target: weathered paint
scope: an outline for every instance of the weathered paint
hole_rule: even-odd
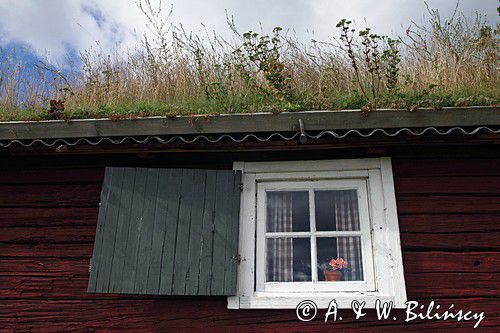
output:
[[[226,297],[191,297],[88,294],[86,290],[89,276],[88,263],[92,254],[104,168],[92,169],[90,163],[83,169],[61,169],[63,165],[54,165],[51,170],[36,170],[37,158],[33,156],[31,170],[13,170],[0,174],[0,329],[8,331],[118,331],[131,330],[137,332],[165,331],[218,332],[224,331],[251,332],[273,331],[278,332],[301,331],[310,332],[330,330],[349,332],[432,332],[448,330],[455,332],[472,332],[471,322],[416,321],[404,324],[404,312],[396,312],[397,320],[377,321],[373,311],[358,322],[346,311],[342,322],[325,324],[320,318],[308,323],[297,322],[294,310],[227,310]],[[393,159],[393,165],[408,299],[427,303],[433,299],[445,307],[451,305],[473,311],[485,311],[486,317],[476,332],[498,332],[500,325],[498,291],[500,250],[498,222],[500,218],[500,183],[500,159],[496,156],[488,158],[469,157]]]
[[[241,172],[229,170],[168,169],[152,168],[106,168],[103,185],[88,289],[90,293],[111,293],[165,295],[234,295],[236,291],[236,262],[233,258],[237,255]]]

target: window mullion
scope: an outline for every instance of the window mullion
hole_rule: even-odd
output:
[[[311,234],[310,232],[267,232],[269,233],[265,233],[265,237],[268,238],[288,238],[286,237],[293,238],[310,238]]]
[[[311,274],[313,283],[318,281],[317,266],[317,255],[316,232],[315,208],[314,194],[314,190],[310,188],[309,193],[309,202],[310,224],[311,238],[310,242],[311,248]]]

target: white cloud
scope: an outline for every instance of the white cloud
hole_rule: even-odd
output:
[[[131,4],[126,5],[124,1],[70,0],[49,0],[39,1],[1,0],[0,5],[0,35],[3,43],[10,42],[28,44],[38,53],[61,61],[69,48],[79,50],[91,47],[101,47],[108,50],[118,43],[131,43],[134,39],[132,26],[129,22],[134,22],[135,17],[139,18]]]
[[[238,27],[242,31],[259,29],[259,22],[268,31],[277,26],[294,29],[300,37],[309,38],[307,31],[314,30],[316,38],[325,40],[328,36],[337,35],[335,24],[341,18],[354,18],[360,26],[364,26],[364,19],[368,19],[368,24],[382,34],[400,30],[401,25],[407,26],[411,19],[422,22],[425,10],[424,1],[410,0],[271,0],[173,0],[174,11],[171,19],[175,22],[182,22],[186,30],[201,31],[202,23],[210,30],[215,30],[225,35],[230,34],[226,22],[226,11],[233,16]],[[31,46],[40,54],[47,54],[56,59],[62,59],[68,48],[80,50],[98,46],[108,50],[117,45],[132,46],[144,30],[146,20],[136,7],[133,0],[8,0],[0,0],[0,43],[12,42],[25,43]],[[472,14],[476,10],[488,13],[491,22],[498,22],[497,0],[461,0],[461,9],[467,14]],[[455,5],[454,0],[428,0],[431,7],[438,8],[445,16],[451,13]],[[156,4],[158,0],[151,0]]]

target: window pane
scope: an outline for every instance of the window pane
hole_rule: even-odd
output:
[[[363,281],[363,270],[361,244],[361,237],[346,237],[326,238],[322,237],[317,239],[317,253],[318,281],[331,281],[333,277],[327,280],[326,275],[333,275],[330,273],[324,271],[328,267],[331,260],[341,258],[347,263],[347,268],[339,271],[341,272],[340,281]],[[334,276],[337,273],[333,273]],[[338,272],[339,270],[334,270]]]
[[[316,225],[316,230],[321,231],[359,231],[359,212],[357,194],[357,190],[329,190],[325,191],[315,191],[315,203]]]
[[[310,238],[270,238],[266,240],[267,252],[267,277],[266,282],[282,282],[305,281],[311,281],[311,263]]]
[[[267,191],[267,232],[296,232],[309,231],[310,229],[309,216],[309,206],[308,191]]]

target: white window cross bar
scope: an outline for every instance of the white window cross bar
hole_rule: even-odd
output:
[[[316,231],[314,232],[267,232],[265,235],[266,238],[307,238],[312,236],[321,237],[342,237],[361,236],[363,232],[359,231]]]

